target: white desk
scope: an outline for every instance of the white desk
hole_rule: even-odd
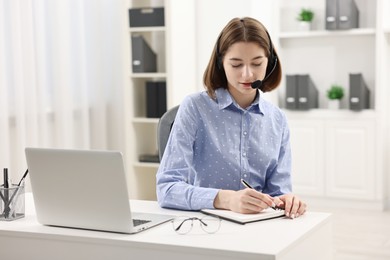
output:
[[[174,232],[170,223],[166,223],[135,235],[130,235],[44,226],[37,223],[31,194],[26,194],[26,217],[12,222],[0,222],[0,245],[1,259],[67,259],[167,259],[172,260],[241,259],[292,259],[332,259],[331,222],[330,213],[308,212],[304,215],[294,220],[283,218],[241,225],[222,220],[220,230],[214,234],[205,234],[195,221],[193,231],[185,235],[179,235]],[[146,201],[131,201],[132,210],[175,215],[204,216],[200,213],[161,209],[156,202]]]

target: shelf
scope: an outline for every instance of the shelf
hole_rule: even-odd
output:
[[[165,26],[160,26],[156,27],[133,27],[129,28],[129,33],[146,32],[165,32],[166,29]]]
[[[301,32],[297,31],[293,32],[281,32],[279,36],[280,40],[286,39],[303,38],[313,38],[330,37],[351,36],[374,36],[376,31],[375,29],[371,28],[358,28],[360,29],[342,30],[334,31],[324,30]]]
[[[141,78],[139,79],[144,78],[165,78],[167,77],[167,73],[163,72],[159,73],[161,72],[153,73],[131,73],[130,71],[130,78]]]
[[[159,122],[159,118],[154,118],[138,117],[134,117],[132,120],[133,123],[140,123],[153,124],[157,124]]]
[[[157,169],[159,167],[159,163],[152,163],[140,162],[136,162],[132,164],[134,165],[132,166],[136,167],[149,168],[153,168]],[[155,172],[154,173],[155,175]]]

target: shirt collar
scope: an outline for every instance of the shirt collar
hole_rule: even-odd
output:
[[[239,108],[238,104],[236,103],[230,94],[227,89],[221,88],[219,88],[215,90],[216,100],[218,104],[220,110],[224,109],[232,105],[233,105],[238,108]],[[263,102],[264,102],[260,97],[260,91],[258,91],[255,99],[251,105],[247,110],[255,113],[259,113],[264,115],[264,109]]]

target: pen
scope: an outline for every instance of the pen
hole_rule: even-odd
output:
[[[3,170],[3,178],[4,196],[4,206],[5,204],[4,210],[3,212],[5,217],[8,218],[9,208],[7,205],[9,204],[9,195],[8,190],[9,186],[8,179],[8,170],[9,169],[5,168]]]
[[[4,188],[9,188],[8,177],[8,169],[6,168],[5,167],[3,171],[4,181]]]
[[[20,186],[23,181],[26,177],[28,173],[28,169],[27,169],[19,182],[17,186]]]
[[[250,189],[253,189],[253,187],[247,182],[243,179],[241,179],[241,183],[246,187]],[[277,210],[278,208],[276,206],[271,206],[272,209]],[[272,204],[274,205],[274,203]]]
[[[241,183],[248,188],[253,189],[253,187],[243,179],[241,179]]]

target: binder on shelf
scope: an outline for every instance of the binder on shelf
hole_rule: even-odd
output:
[[[133,72],[137,73],[148,72],[157,72],[157,59],[156,55],[145,40],[142,35],[132,35],[132,68]]]
[[[162,7],[151,8],[153,7],[149,8],[135,8],[129,9],[129,23],[130,27],[141,27],[160,26],[164,26],[164,19],[165,21],[164,12],[164,8]]]
[[[350,109],[352,110],[359,111],[363,109],[368,109],[369,107],[369,101],[370,93],[361,73],[358,73],[354,74],[350,73],[349,76],[349,93],[350,97],[349,99]]]
[[[338,29],[337,20],[337,12],[338,0],[326,0],[326,12],[325,16],[326,22],[325,20],[327,30],[336,30]]]
[[[297,85],[298,87],[298,109],[301,110],[306,110],[314,108],[318,108],[318,91],[313,82],[308,74],[304,74],[306,75],[298,75]]]
[[[286,75],[286,108],[294,110],[308,110],[314,108],[318,108],[318,91],[308,74],[302,75]]]
[[[326,30],[343,30],[355,28],[359,28],[359,11],[355,1],[353,0],[326,0]]]
[[[146,116],[149,118],[159,118],[167,111],[166,92],[166,82],[164,81],[149,81],[147,82],[146,83],[146,112],[147,110]]]
[[[298,109],[298,104],[297,99],[298,99],[297,80],[297,75],[286,75],[286,108],[289,109],[293,110]]]

